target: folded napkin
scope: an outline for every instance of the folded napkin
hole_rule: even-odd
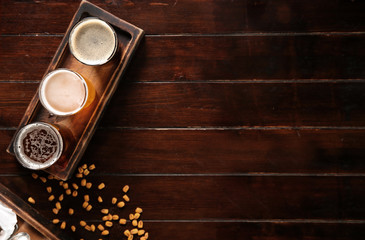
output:
[[[9,239],[13,232],[14,232],[16,224],[17,224],[17,219],[16,215],[11,209],[7,207],[1,202],[0,203],[0,229],[1,227],[0,234],[0,240],[5,240]]]

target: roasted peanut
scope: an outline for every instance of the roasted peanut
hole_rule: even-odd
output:
[[[83,173],[85,176],[89,175],[90,171],[87,169],[85,169]]]
[[[51,188],[50,186],[46,188],[48,193],[51,193],[52,191],[52,186]]]
[[[55,208],[52,209],[52,210],[55,215],[57,215],[59,211],[59,209]]]
[[[69,215],[73,215],[74,213],[74,209],[70,208],[69,209]]]
[[[129,219],[132,220],[134,219],[134,214],[129,214]]]
[[[101,209],[101,213],[106,214],[110,213],[109,212],[109,210],[107,209]]]
[[[60,200],[58,201],[63,201],[64,197],[64,196],[65,195],[61,194],[58,199]]]
[[[61,229],[65,229],[66,227],[66,223],[67,222],[63,221],[60,226]]]
[[[116,205],[120,208],[121,208],[125,206],[125,203],[122,201],[121,201]]]
[[[63,186],[64,189],[68,189],[69,188],[68,183],[64,183]]]
[[[118,220],[119,218],[119,216],[117,215],[112,215],[112,220]]]
[[[82,227],[86,226],[86,222],[84,221],[80,221],[80,226],[82,226]]]
[[[133,237],[135,236],[131,235],[130,235],[127,240],[133,240]]]
[[[74,233],[76,231],[76,227],[73,225],[72,224],[71,229]]]
[[[50,180],[54,179],[54,176],[52,175],[48,175],[47,179],[48,178]]]
[[[86,183],[86,179],[82,179],[80,185],[82,186],[86,186],[87,182]]]
[[[35,200],[31,197],[29,197],[28,200],[29,203],[34,204],[35,204]]]
[[[138,231],[138,235],[140,236],[144,234],[145,232],[145,230],[141,229],[139,230]]]
[[[113,197],[111,202],[113,203],[111,204],[115,204],[117,202],[117,198],[115,197]]]
[[[50,197],[49,195],[48,201],[53,201],[55,197],[53,196],[55,195],[51,195]]]
[[[48,182],[46,181],[48,180],[44,177],[40,177],[40,180],[44,183]]]
[[[78,190],[79,187],[78,186],[76,183],[72,183],[73,188],[76,190]]]
[[[61,206],[60,202],[56,202],[55,205],[58,210],[62,209],[61,208]]]
[[[73,198],[74,197],[77,197],[78,193],[75,189],[72,193]]]
[[[138,224],[137,220],[133,220],[132,223],[133,226],[137,226]]]
[[[125,194],[123,197],[123,199],[127,202],[131,201],[130,200],[130,198]]]
[[[57,224],[61,221],[58,219],[53,219],[52,222],[53,224]]]
[[[102,203],[103,201],[102,197],[100,196],[98,196],[98,202]]]
[[[126,223],[126,219],[122,219],[122,217],[119,221],[119,222],[121,225],[125,225]]]
[[[92,232],[95,232],[96,227],[95,226],[93,223],[90,227]]]
[[[109,231],[108,230],[104,230],[104,232],[103,230],[101,234],[104,235],[109,235]]]
[[[131,235],[130,231],[128,229],[124,231],[124,235],[128,237],[129,236]]]
[[[89,166],[89,170],[94,170],[96,168],[94,164],[93,164]]]
[[[76,176],[76,178],[82,178],[83,176],[83,174],[81,173],[77,173]]]
[[[84,199],[87,203],[90,199],[89,195],[84,195]]]
[[[138,219],[140,217],[140,213],[135,213],[134,215],[134,219]]]
[[[101,232],[102,231],[104,230],[104,226],[100,224],[99,223],[98,228]]]
[[[138,233],[138,229],[136,228],[135,228],[130,231],[131,235],[132,233],[133,235]]]
[[[88,205],[86,208],[87,211],[90,211],[92,209],[92,205]]]
[[[138,228],[143,228],[143,221],[141,219],[138,223]]]
[[[33,173],[31,174],[34,179],[37,179],[38,177],[39,176],[35,173]]]
[[[89,181],[86,185],[86,188],[89,189],[92,187],[92,183],[90,182]]]
[[[114,224],[110,221],[106,221],[105,224],[106,227],[112,227],[113,225]]]
[[[82,167],[84,169],[88,168],[87,167],[87,164],[83,164]]]
[[[123,188],[123,192],[126,193],[127,193],[129,189],[129,185],[125,185]]]
[[[68,195],[71,195],[71,189],[66,189],[65,193]]]
[[[82,206],[84,208],[86,208],[89,204],[89,203],[85,201]]]
[[[135,211],[137,213],[142,213],[143,210],[139,207],[137,207]]]
[[[105,184],[104,183],[100,183],[102,184],[99,184],[98,189],[100,190],[104,188],[105,188]]]

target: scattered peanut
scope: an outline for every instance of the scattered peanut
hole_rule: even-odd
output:
[[[35,204],[35,200],[31,197],[29,197],[28,200],[29,203],[34,204]]]
[[[91,231],[91,226],[87,225],[84,227],[87,231]]]
[[[104,188],[105,188],[105,184],[103,183],[101,183],[98,187],[99,191],[100,190]]]
[[[89,175],[90,171],[87,169],[85,169],[83,173],[85,176]]]
[[[125,203],[122,201],[121,201],[116,205],[120,208],[121,208],[125,206]]]
[[[133,235],[130,235],[128,238],[128,240],[133,240]]]
[[[109,210],[107,209],[101,209],[101,213],[106,214],[110,213],[109,212]]]
[[[104,216],[103,215],[102,220],[105,221],[109,220],[108,216]]]
[[[73,188],[76,190],[78,190],[79,187],[78,186],[76,183],[72,183]]]
[[[73,198],[74,197],[77,197],[78,193],[75,189],[72,193]]]
[[[126,219],[122,219],[122,218],[119,220],[119,224],[124,225],[126,224]]]
[[[68,189],[69,188],[68,183],[64,183],[63,186],[64,189]]]
[[[101,196],[98,196],[98,202],[101,203],[103,202],[103,200]]]
[[[129,219],[132,220],[134,219],[134,214],[129,214]]]
[[[104,235],[109,235],[109,231],[108,230],[104,230],[104,232],[103,230],[101,234]]]
[[[138,224],[137,220],[133,220],[132,223],[133,226],[137,226]]]
[[[94,170],[96,168],[94,164],[93,164],[89,166],[89,170]]]
[[[35,179],[39,178],[37,177],[39,176],[35,173],[32,173],[32,177]]]
[[[55,195],[50,195],[48,199],[48,201],[53,201],[55,197],[53,196]]]
[[[98,227],[99,230],[101,231],[105,230],[104,229],[103,225],[99,224]]]
[[[129,185],[125,185],[123,188],[123,192],[126,193],[127,193],[129,189]]]
[[[89,203],[85,201],[82,206],[84,208],[86,208],[89,204]]]
[[[112,215],[112,220],[118,220],[119,218],[119,216],[117,215]]]
[[[65,192],[67,195],[71,195],[71,189],[67,189]]]
[[[110,221],[106,221],[105,224],[106,227],[112,227],[113,225],[114,224]]]
[[[87,211],[90,211],[92,209],[92,205],[88,205],[86,208]]]
[[[46,181],[48,180],[44,177],[40,177],[40,180],[44,183],[48,182]]]
[[[107,215],[108,219],[108,220],[112,220],[112,215],[110,213]]]
[[[135,211],[137,213],[142,213],[143,210],[139,207],[137,207]]]
[[[77,173],[76,176],[76,178],[82,178],[83,176],[83,174],[81,173]]]
[[[87,167],[87,164],[83,164],[82,167],[84,169],[88,168]]]
[[[143,221],[141,219],[138,223],[138,228],[143,228]]]
[[[124,231],[124,235],[128,237],[129,236],[131,235],[130,231],[128,229]]]
[[[66,222],[64,220],[61,224],[60,228],[63,229],[67,228],[66,227]]]
[[[96,227],[95,226],[93,223],[90,227],[92,232],[95,232]]]
[[[89,181],[86,185],[86,188],[89,189],[92,187],[92,183],[90,182]]]
[[[140,236],[144,234],[145,232],[145,230],[141,229],[142,230],[138,230],[138,235]]]
[[[59,211],[59,209],[55,208],[52,209],[52,210],[55,215],[57,215]]]
[[[74,233],[76,231],[76,227],[73,225],[72,224],[71,229]]]
[[[79,173],[83,173],[83,171],[84,171],[82,167],[79,167],[78,170]]]
[[[90,199],[89,195],[84,195],[84,199],[87,203]]]
[[[130,200],[130,198],[125,194],[123,197],[123,199],[127,202],[131,201]]]
[[[61,194],[58,199],[60,200],[58,201],[63,201],[64,197],[64,196],[65,195]]]
[[[55,205],[58,210],[62,209],[61,208],[61,206],[60,202],[56,202]]]
[[[63,186],[63,181],[59,181],[59,186]]]
[[[138,219],[140,217],[140,213],[135,213],[134,215],[134,219]]]
[[[69,215],[73,215],[74,213],[74,209],[70,208],[69,209]]]
[[[53,224],[57,224],[61,221],[58,219],[53,219],[52,222]]]
[[[146,240],[147,240],[149,236],[148,232],[146,232],[144,236]]]
[[[85,227],[86,226],[86,222],[84,221],[80,221],[80,226]]]
[[[50,186],[46,188],[48,193],[51,193],[52,191],[52,186],[51,188]]]
[[[111,202],[113,203],[111,204],[115,204],[117,202],[117,198],[113,197]]]
[[[138,233],[138,229],[136,228],[135,228],[130,231],[131,235],[132,233],[133,235]]]
[[[54,176],[52,175],[48,175],[47,179],[48,178],[50,180],[54,179]]]
[[[82,179],[80,185],[82,186],[86,186],[86,182],[87,184],[86,179]]]

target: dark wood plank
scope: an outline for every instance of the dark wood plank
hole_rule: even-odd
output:
[[[172,237],[177,240],[189,239],[192,240],[203,240],[240,239],[282,240],[289,240],[298,239],[298,236],[303,239],[320,240],[336,240],[363,239],[365,232],[365,228],[364,224],[339,224],[323,223],[319,224],[313,223],[290,223],[283,221],[285,222],[269,223],[245,223],[229,222],[230,223],[215,222],[145,222],[145,225],[151,236],[156,239],[168,239]]]
[[[109,1],[95,0],[91,2],[122,18],[142,28],[150,34],[173,33],[218,33],[271,31],[276,32],[305,31],[364,31],[365,27],[363,12],[365,5],[363,1],[336,1],[318,0],[315,5],[300,1],[287,1],[283,0],[273,1],[266,0],[256,1],[244,0],[240,1],[218,0],[211,0],[197,1],[191,0],[177,1],[173,0],[153,1]],[[16,34],[39,33],[45,34],[64,33],[68,24],[81,1],[76,0],[70,1],[54,1],[5,1],[2,6],[0,14],[2,19],[1,32],[7,34]]]
[[[86,178],[95,186],[91,190],[79,189],[79,194],[77,198],[68,195],[62,202],[63,209],[73,206],[75,213],[71,218],[66,211],[62,211],[56,216],[61,219],[73,219],[100,220],[103,216],[100,211],[103,208],[111,208],[113,213],[125,217],[138,206],[144,209],[142,219],[149,220],[169,220],[236,219],[341,219],[364,219],[365,209],[364,205],[365,197],[363,187],[365,183],[365,177],[335,177],[327,176],[323,177],[279,176],[224,176],[220,177],[198,176],[109,176],[101,175],[95,176],[91,175]],[[65,190],[56,183],[50,184],[44,184],[39,180],[32,180],[30,175],[22,177],[10,176],[0,177],[1,182],[23,199],[27,199],[31,194],[37,203],[35,207],[40,213],[50,219],[54,217],[52,210],[54,204],[47,200],[49,195],[44,188],[52,184],[56,197]],[[122,198],[123,194],[122,187],[127,183],[131,188],[129,194],[131,201],[121,210],[111,204],[111,197]],[[93,206],[93,211],[87,212],[81,207],[84,194],[89,194],[91,198],[90,202]],[[105,200],[104,204],[98,204],[96,195],[102,195]],[[102,190],[95,189],[102,182],[106,183],[106,188]],[[69,182],[80,183],[80,179],[76,179]]]
[[[129,130],[99,129],[94,136],[85,153],[82,162],[89,164],[94,163],[98,166],[98,173],[109,174],[123,173],[134,174],[233,174],[247,173],[332,174],[356,174],[364,172],[365,166],[363,159],[365,158],[365,130],[228,130],[222,131],[213,130],[179,131],[167,130]],[[14,157],[5,152],[14,131],[0,131],[0,157],[2,165],[0,169],[0,174],[18,174],[28,172],[18,164]]]
[[[362,46],[365,39],[365,34],[356,34],[354,35],[321,35],[299,36],[196,36],[154,37],[145,37],[134,57],[125,77],[125,81],[194,81],[217,80],[274,80],[317,79],[334,79],[365,78],[365,51]],[[61,40],[61,37],[48,37],[22,36],[20,37],[0,37],[0,46],[2,54],[7,59],[2,61],[0,75],[0,80],[40,80],[46,69]]]
[[[183,127],[200,126],[204,127],[219,126],[233,127],[242,126],[327,126],[331,127],[346,126],[360,127],[364,126],[365,84],[361,82],[350,82],[292,83],[156,83],[120,84],[101,122],[101,126],[116,127]],[[17,126],[26,108],[38,85],[37,83],[0,83],[0,127],[13,127]]]

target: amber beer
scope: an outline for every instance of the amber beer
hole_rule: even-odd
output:
[[[36,122],[27,125],[20,129],[15,138],[14,145],[14,150],[16,157],[21,164],[25,167],[31,169],[37,170],[46,168],[50,166],[56,162],[60,157],[63,151],[64,146],[62,137],[60,133],[56,127],[50,124],[45,123],[41,122]]]
[[[106,22],[94,17],[85,18],[76,24],[71,31],[69,38],[69,47],[72,54],[78,61],[87,65],[101,65],[107,63],[113,57],[116,52],[118,44],[117,37],[116,33],[112,27]]]

